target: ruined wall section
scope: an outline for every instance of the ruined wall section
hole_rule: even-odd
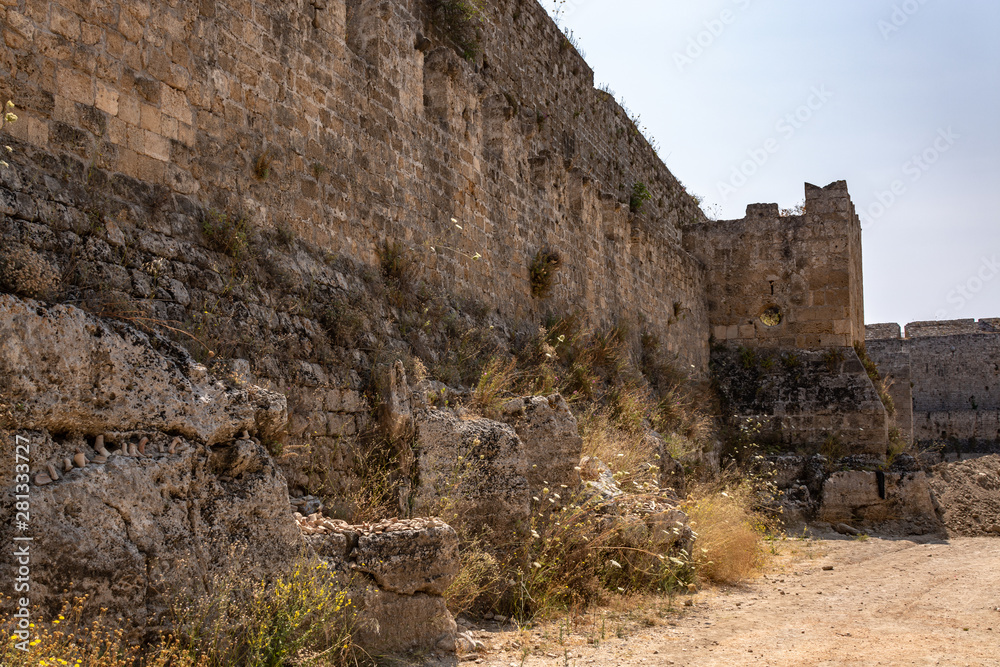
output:
[[[786,349],[769,347],[756,350],[743,346],[720,345],[713,348],[712,363],[724,410],[731,418],[731,426],[742,432],[742,437],[758,443],[773,446],[779,450],[811,454],[820,453],[833,458],[859,454],[881,457],[885,455],[888,442],[888,415],[854,348],[846,347],[823,350]]]
[[[892,325],[876,325],[869,328],[868,351],[882,369],[884,364],[892,374],[908,365],[912,386],[913,439],[926,445],[937,443],[963,451],[991,451],[1000,447],[1000,328],[996,319],[912,323],[906,326],[906,338],[899,338],[899,327],[895,327],[896,339],[890,338]]]
[[[198,243],[197,208],[246,218],[262,229],[289,228],[309,242],[374,263],[382,241],[400,241],[414,254],[426,280],[451,291],[488,302],[506,319],[536,318],[547,311],[586,310],[600,326],[632,314],[684,360],[703,372],[707,367],[707,322],[700,265],[680,247],[678,226],[704,217],[612,97],[593,88],[593,73],[536,1],[508,0],[489,3],[476,62],[461,59],[424,1],[184,0],[177,2],[44,2],[19,0],[6,3],[0,93],[17,101],[23,118],[10,131],[37,152],[32,159],[54,178],[86,173],[85,196],[122,174],[152,188],[168,210],[178,194],[190,198],[192,223],[171,229],[168,236]],[[541,303],[530,294],[528,265],[538,249],[557,251],[563,263],[551,297]],[[644,183],[654,197],[639,214],[629,211],[629,194],[636,183]],[[685,316],[668,327],[669,314],[679,309]]]
[[[895,324],[880,324],[866,326],[866,348],[870,358],[875,362],[881,375],[890,381],[889,392],[895,407],[894,423],[905,441],[912,442],[914,430],[913,399],[913,384],[911,371],[910,348],[907,342],[902,339],[900,327]]]
[[[910,339],[910,354],[914,388],[915,437],[919,441],[945,441],[956,440],[975,445],[977,441],[1000,443],[1000,334],[959,334],[933,337],[916,337]]]
[[[715,341],[741,345],[811,349],[820,348],[848,347],[864,339],[860,224],[844,182],[836,182],[823,189],[807,184],[804,215],[781,216],[777,204],[749,205],[745,219],[702,223],[685,228],[684,244],[707,267],[709,322]]]

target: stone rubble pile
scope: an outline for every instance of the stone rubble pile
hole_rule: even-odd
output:
[[[304,516],[296,511],[295,518],[304,535],[325,535],[335,533],[379,534],[403,531],[420,531],[432,528],[449,528],[448,524],[437,518],[419,518],[405,519],[391,518],[372,523],[351,524],[343,520],[328,518],[319,513]]]
[[[976,536],[1000,536],[1000,455],[993,454],[966,461],[939,463],[932,468],[930,482],[936,502],[949,535]]]

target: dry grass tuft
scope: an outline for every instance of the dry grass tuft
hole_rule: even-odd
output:
[[[449,610],[455,615],[477,611],[480,607],[493,606],[502,593],[506,579],[503,564],[480,540],[470,540],[460,549],[461,568],[457,577],[445,593]]]
[[[658,442],[643,432],[630,431],[619,427],[607,411],[595,410],[583,416],[580,422],[580,433],[583,440],[583,455],[598,459],[610,467],[620,484],[629,490],[648,490],[659,482],[659,467],[655,464],[659,459]]]
[[[480,377],[473,391],[470,407],[485,417],[494,418],[498,413],[509,393],[517,385],[519,376],[516,367],[516,358],[505,359],[493,356],[487,364]]]
[[[750,578],[756,574],[766,562],[767,552],[764,539],[767,527],[761,516],[751,509],[752,505],[751,493],[747,488],[741,487],[735,490],[723,491],[716,490],[693,494],[683,508],[689,515],[692,528],[696,534],[693,558],[698,576],[705,580],[721,584],[733,584]]]

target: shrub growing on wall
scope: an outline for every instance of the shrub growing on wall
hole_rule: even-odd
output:
[[[647,202],[651,200],[652,196],[645,184],[641,182],[637,182],[633,186],[630,196],[629,204],[630,212],[635,213],[639,213]]]
[[[554,251],[542,249],[537,252],[529,267],[531,292],[534,297],[543,298],[550,293],[553,285],[555,274],[561,263],[560,255]]]
[[[430,0],[434,22],[455,45],[461,56],[468,60],[474,60],[479,54],[481,49],[480,40],[480,31],[483,21],[483,0]]]

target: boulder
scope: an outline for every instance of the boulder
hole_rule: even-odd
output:
[[[766,456],[765,472],[777,489],[781,490],[800,487],[806,478],[806,466],[808,458],[804,456],[791,455]]]
[[[584,500],[595,500],[600,503],[606,503],[623,494],[610,468],[602,461],[593,457],[587,456],[580,459],[580,475],[582,480],[581,495]]]

